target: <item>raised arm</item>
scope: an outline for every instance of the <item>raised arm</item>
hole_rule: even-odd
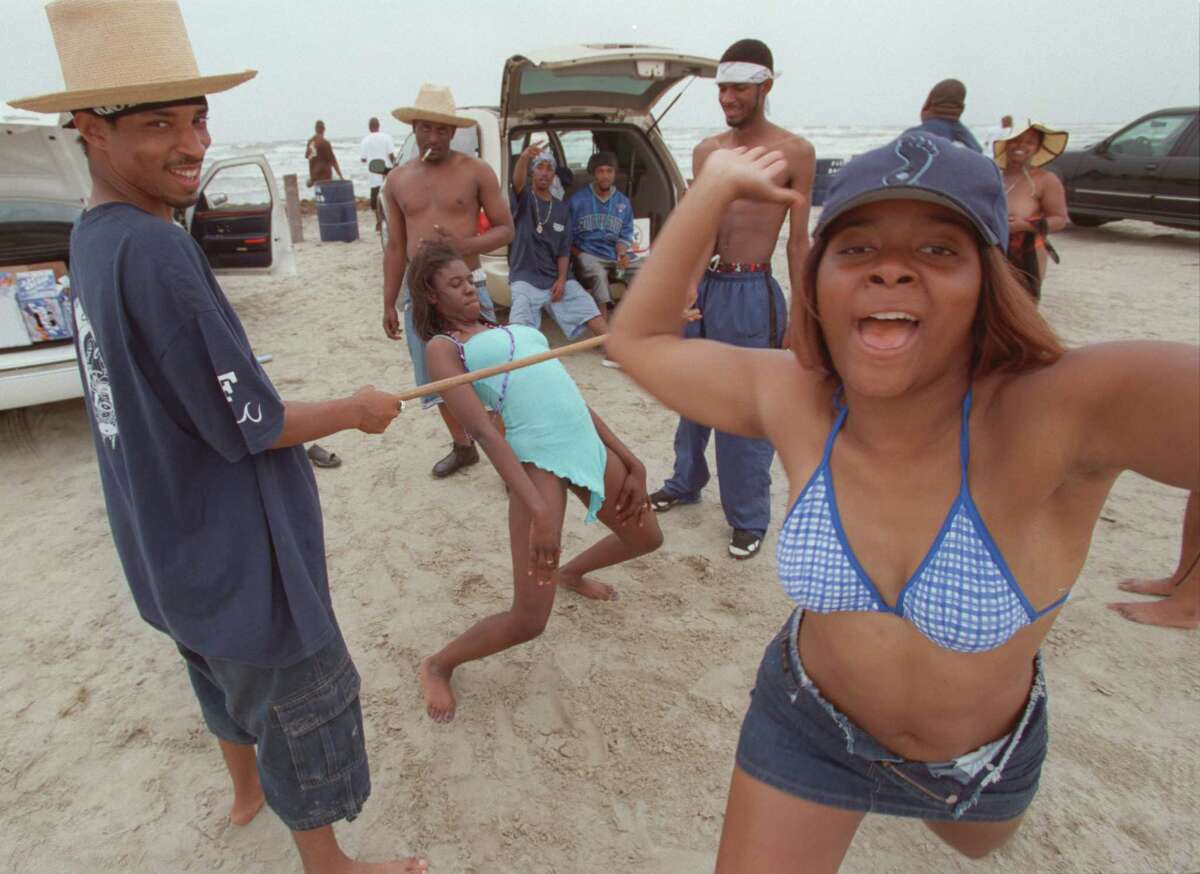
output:
[[[397,303],[407,265],[407,233],[405,217],[394,196],[394,187],[392,178],[387,178],[380,193],[388,218],[388,231],[384,254],[383,324],[386,335],[392,339],[401,338],[400,318],[397,309]]]
[[[685,309],[692,281],[711,254],[711,247],[723,213],[734,199],[743,198],[775,202],[790,207],[799,195],[778,183],[787,173],[786,161],[781,152],[717,150],[705,159],[703,172],[674,211],[647,262],[638,273],[628,295],[618,310],[606,349],[636,381],[667,406],[691,420],[730,433],[756,437],[765,437],[759,402],[762,385],[785,352],[741,348],[705,339],[682,339],[679,314]]]
[[[529,145],[520,155],[514,165],[511,183],[513,193],[519,195],[524,188],[527,180],[530,163],[542,150],[542,145]]]
[[[1200,349],[1192,345],[1144,341],[1129,343],[1102,344],[1073,352],[1060,364],[1070,368],[1064,407],[1073,403],[1079,443],[1076,467],[1084,471],[1101,469],[1134,471],[1161,483],[1194,491],[1200,489]]]
[[[815,173],[815,150],[807,140],[796,138],[788,142],[789,160],[792,174],[789,187],[804,199],[795,200],[789,211],[789,235],[786,247],[790,287],[793,295],[800,293],[803,283],[803,269],[810,247],[810,239],[808,231],[811,195]]]

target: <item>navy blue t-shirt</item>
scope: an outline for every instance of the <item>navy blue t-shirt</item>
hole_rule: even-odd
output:
[[[552,197],[548,203],[538,199],[528,183],[518,195],[510,191],[510,207],[514,220],[514,237],[509,249],[509,282],[524,281],[540,289],[548,289],[558,278],[557,259],[569,255],[571,243],[568,207],[563,201]],[[540,221],[543,232],[536,233]]]
[[[302,446],[270,450],[282,431],[284,405],[255,357],[241,324],[213,276],[203,252],[184,229],[126,203],[110,203],[86,211],[72,233],[70,250],[76,346],[111,530],[136,605],[145,620],[198,654],[266,667],[288,666],[325,645],[335,630],[328,588],[321,514],[315,478]]]

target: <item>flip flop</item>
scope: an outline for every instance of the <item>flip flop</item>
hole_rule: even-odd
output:
[[[307,455],[314,466],[325,468],[336,468],[342,464],[342,460],[335,454],[314,443],[309,446],[307,450]]]
[[[669,494],[664,490],[660,489],[649,496],[649,502],[652,509],[655,513],[667,512],[678,503],[682,503],[680,499]]]

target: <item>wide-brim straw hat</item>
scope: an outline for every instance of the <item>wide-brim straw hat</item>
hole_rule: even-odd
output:
[[[1015,131],[1008,137],[994,141],[993,146],[994,159],[998,166],[1003,169],[1007,167],[1007,143],[1032,130],[1040,132],[1042,136],[1040,149],[1026,162],[1028,166],[1037,167],[1052,161],[1064,152],[1070,135],[1065,131],[1055,130],[1041,124],[1029,121],[1025,127]]]
[[[33,111],[51,113],[111,106],[173,101],[225,91],[254,78],[255,70],[201,77],[177,0],[55,0],[45,7],[62,69],[65,90],[8,101],[12,106]]]
[[[392,115],[401,122],[411,124],[421,120],[460,128],[476,125],[475,120],[457,114],[453,95],[449,87],[425,83],[421,87],[414,105],[400,107],[392,111]]]

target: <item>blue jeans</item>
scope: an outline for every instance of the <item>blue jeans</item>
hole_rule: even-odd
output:
[[[1006,821],[1022,814],[1035,796],[1048,743],[1047,697],[1040,656],[1031,667],[1031,690],[1024,710],[1010,734],[954,760],[933,763],[908,760],[891,752],[828,701],[805,672],[796,646],[802,612],[796,611],[765,651],[741,732],[736,759],[739,767],[750,776],[800,798],[837,808],[941,821]]]
[[[208,729],[220,739],[236,744],[257,746],[258,773],[267,803],[292,832],[320,828],[342,819],[354,820],[370,793],[370,780],[359,697],[360,679],[339,630],[329,644],[294,665],[283,668],[261,668],[221,659],[206,658],[178,644]]]
[[[767,273],[719,273],[708,270],[700,284],[697,305],[702,315],[701,321],[688,323],[684,332],[686,338],[702,337],[748,348],[779,348],[787,326],[786,303],[778,283]],[[748,438],[717,431],[716,436],[716,458],[722,508],[729,526],[765,535],[770,519],[770,469],[774,456],[774,448],[768,440]],[[664,484],[663,491],[684,503],[699,502],[702,489],[709,483],[710,473],[705,454],[712,428],[681,418],[674,439],[675,459],[673,474]]]

